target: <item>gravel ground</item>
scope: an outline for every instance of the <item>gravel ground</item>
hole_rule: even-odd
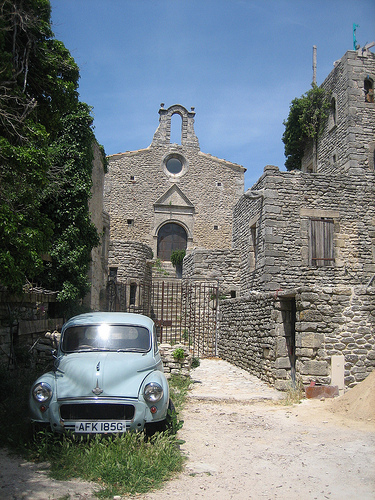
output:
[[[192,371],[193,386],[183,413],[184,425],[178,435],[186,442],[181,447],[187,458],[185,470],[159,490],[135,497],[142,500],[181,499],[276,499],[300,499],[375,500],[375,408],[370,408],[370,414],[363,410],[360,418],[354,418],[348,409],[349,403],[335,406],[335,401],[305,400],[301,405],[285,406],[280,403],[281,394],[246,372],[221,360],[201,360],[201,366]],[[95,485],[79,481],[57,482],[48,478],[48,465],[32,464],[9,458],[3,451],[0,455],[0,498],[20,500],[92,499]],[[367,397],[355,396],[369,402]]]

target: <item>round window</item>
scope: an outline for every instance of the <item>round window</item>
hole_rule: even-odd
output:
[[[169,159],[168,159],[166,163],[166,167],[169,173],[173,174],[177,174],[181,172],[183,167],[182,162],[177,158],[173,157]]]

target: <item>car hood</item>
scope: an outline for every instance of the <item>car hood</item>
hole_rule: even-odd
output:
[[[59,359],[59,363],[56,372],[56,390],[58,399],[68,398],[107,397],[120,397],[137,398],[142,381],[152,371],[159,369],[160,365],[151,354],[116,352],[86,352],[66,355]]]

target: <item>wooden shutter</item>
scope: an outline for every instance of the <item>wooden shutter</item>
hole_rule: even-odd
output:
[[[326,219],[323,218],[319,219],[311,219],[311,238],[310,245],[311,265],[318,267],[334,265],[334,249],[333,245],[334,227],[334,223],[332,219]]]

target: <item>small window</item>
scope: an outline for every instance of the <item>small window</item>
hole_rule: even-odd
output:
[[[329,116],[329,128],[331,129],[335,127],[337,123],[337,113],[336,98],[334,97],[332,97],[331,102]]]
[[[222,185],[222,183],[221,182],[217,182],[216,186],[217,184],[217,187],[221,187]]]
[[[364,81],[364,88],[365,98],[365,102],[372,103],[374,103],[374,89],[373,80],[369,77],[367,77]]]
[[[109,278],[111,281],[115,281],[117,278],[117,272],[118,268],[116,267],[110,267],[109,270]]]
[[[182,162],[177,158],[173,158],[175,157],[171,158],[167,161],[166,166],[167,170],[172,174],[177,174],[181,172],[183,167]]]
[[[236,298],[236,290],[231,290],[230,293],[231,298]]]
[[[217,225],[214,225],[214,230],[218,230],[219,229]]]
[[[172,176],[179,176],[186,172],[187,168],[187,162],[185,157],[177,153],[172,153],[164,157],[162,163],[166,173]]]
[[[250,229],[251,233],[252,247],[254,258],[254,263],[256,262],[257,256],[257,240],[256,242],[257,237],[256,224],[254,224]]]
[[[332,163],[333,165],[336,164],[337,160],[337,156],[338,155],[334,154],[332,156]]]
[[[333,244],[334,230],[334,224],[333,219],[319,218],[319,219],[310,219],[310,265],[315,267],[332,266],[334,263],[334,248]]]
[[[127,219],[127,225],[130,226],[134,226],[134,219]]]
[[[136,301],[137,285],[136,283],[131,283],[130,286],[130,296],[129,305],[136,305]]]
[[[135,176],[134,175],[130,175],[130,181],[135,181]]]

